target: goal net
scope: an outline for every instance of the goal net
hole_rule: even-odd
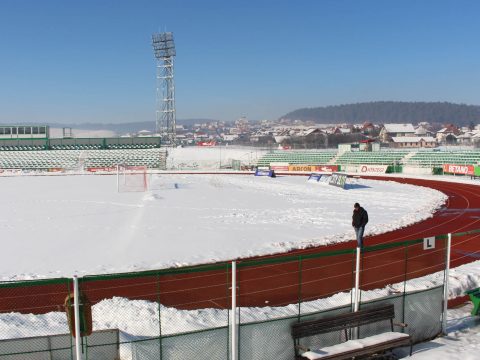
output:
[[[117,188],[118,192],[143,192],[147,190],[147,166],[132,166],[121,164],[117,165],[117,166]]]

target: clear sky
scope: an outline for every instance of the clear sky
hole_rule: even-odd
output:
[[[474,0],[252,0],[248,1],[208,0],[114,0],[0,0],[0,122],[55,122],[70,123],[89,122],[108,123],[155,120],[155,64],[151,43],[152,32],[173,31],[176,43],[175,78],[177,118],[206,118],[234,120],[242,116],[252,119],[275,119],[298,108],[381,100],[416,101],[446,101],[480,105],[480,1]]]

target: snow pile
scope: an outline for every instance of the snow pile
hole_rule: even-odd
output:
[[[65,313],[57,312],[51,312],[46,314],[41,315],[10,313],[6,313],[0,314],[0,339],[11,339],[47,335],[64,334],[69,332],[67,318]]]

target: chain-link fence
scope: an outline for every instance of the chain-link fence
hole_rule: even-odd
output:
[[[329,252],[304,251],[301,255],[281,256],[238,261],[236,267],[236,309],[232,312],[232,265],[228,263],[121,274],[86,276],[79,279],[81,352],[83,359],[107,360],[186,359],[232,359],[232,323],[236,324],[238,343],[233,349],[236,359],[246,360],[293,359],[294,344],[291,334],[291,325],[300,321],[318,319],[354,310],[356,249],[344,249]],[[416,342],[431,338],[441,332],[444,307],[443,301],[447,245],[447,235],[430,238],[388,243],[364,248],[361,254],[360,269],[360,309],[387,303],[395,304],[395,321],[409,324],[403,331],[409,333]],[[0,358],[9,360],[30,359],[75,359],[73,296],[74,287],[71,279],[56,279],[0,283]],[[471,259],[473,243],[480,237],[480,231],[452,235],[457,262],[462,263]],[[301,340],[312,347],[327,346],[344,340],[339,332],[314,336]],[[363,337],[389,330],[389,324],[373,324],[359,328],[359,336]]]
[[[47,359],[50,355],[54,358],[70,358],[73,350],[73,341],[69,329],[65,308],[70,304],[69,295],[72,289],[72,280],[64,278],[44,280],[0,283],[0,358],[11,359]]]

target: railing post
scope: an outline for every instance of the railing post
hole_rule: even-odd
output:
[[[356,262],[355,279],[354,300],[354,312],[357,312],[359,309],[359,293],[360,273],[361,251],[360,247],[356,247]]]
[[[450,268],[451,246],[451,240],[452,236],[450,232],[447,239],[446,264],[445,268],[444,291],[443,308],[442,329],[442,333],[447,336],[447,318],[448,306],[449,284],[449,272]]]
[[[236,297],[237,296],[236,291],[237,286],[236,283],[237,282],[236,277],[236,261],[232,261],[232,278],[231,287],[232,285],[231,292],[231,360],[237,360],[238,349],[237,348],[238,344],[237,337],[237,319],[236,314],[237,310]]]
[[[82,360],[81,349],[81,343],[80,320],[80,315],[79,306],[80,308],[79,299],[79,292],[78,279],[77,275],[74,275],[73,279],[74,287],[74,313],[75,335],[75,340],[76,356],[76,360]]]
[[[356,250],[356,254],[355,275],[355,281],[354,296],[353,300],[354,302],[354,306],[353,311],[356,312],[359,310],[359,301],[360,295],[359,297],[360,276],[360,272],[361,252],[361,248],[357,246]],[[353,339],[358,339],[359,335],[359,329],[360,328],[356,327],[351,330],[351,335]]]
[[[299,259],[299,266],[298,270],[299,274],[298,282],[299,280],[298,293],[298,321],[300,321],[301,317],[301,313],[302,293],[302,257],[300,254]]]

